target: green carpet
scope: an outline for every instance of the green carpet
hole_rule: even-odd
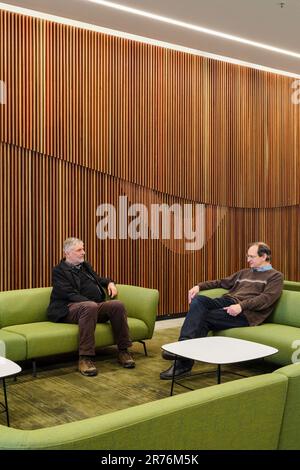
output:
[[[81,375],[77,370],[77,360],[75,356],[43,360],[37,363],[38,373],[35,379],[31,374],[30,364],[21,364],[25,368],[15,381],[11,379],[6,380],[10,414],[11,426],[20,429],[33,429],[65,423],[107,413],[169,396],[171,382],[159,380],[159,373],[169,367],[171,363],[161,358],[161,345],[177,340],[179,329],[173,328],[156,331],[152,340],[147,341],[148,358],[144,355],[143,346],[135,342],[132,348],[136,362],[136,368],[130,370],[121,368],[116,359],[116,348],[103,349],[98,352],[97,359],[98,376],[89,378]],[[229,372],[235,371],[247,376],[272,371],[275,367],[261,361],[254,361],[247,363],[225,367],[221,381],[235,380],[241,378]],[[193,388],[207,387],[216,383],[216,375],[212,373],[185,379],[183,383]],[[193,371],[215,371],[215,365],[200,363],[194,367]],[[185,388],[175,385],[175,394],[188,392]],[[0,424],[6,424],[5,414],[1,413],[0,418]],[[2,401],[2,390],[0,390],[0,400]]]

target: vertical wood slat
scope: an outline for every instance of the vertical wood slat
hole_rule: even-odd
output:
[[[228,205],[235,207],[282,207],[299,203],[299,167],[298,160],[300,148],[300,107],[292,103],[292,78],[286,77],[123,39],[11,13],[0,10],[1,40],[1,79],[6,81],[8,92],[7,106],[1,106],[0,140],[83,166],[97,170],[160,192],[205,203]]]
[[[0,289],[10,289],[50,284],[51,268],[61,255],[61,242],[67,236],[76,235],[85,239],[91,260],[101,272],[112,275],[117,281],[159,288],[161,295],[160,313],[186,311],[186,291],[196,282],[229,274],[244,263],[243,254],[249,240],[264,239],[272,245],[275,265],[290,279],[299,280],[298,236],[299,196],[300,107],[291,103],[291,79],[285,77],[101,34],[0,11],[0,77],[7,85],[7,104],[0,106],[0,194],[1,236]],[[185,251],[179,240],[116,240],[98,241],[95,234],[97,205],[104,201],[115,204],[123,193],[130,194],[130,202],[180,204],[205,203],[206,245],[195,253]],[[165,290],[165,274],[169,280]]]
[[[186,251],[185,240],[176,240],[171,232],[170,240],[152,239],[149,230],[149,239],[99,240],[96,236],[96,226],[99,219],[96,215],[96,208],[102,202],[108,202],[118,208],[119,196],[128,195],[128,205],[138,202],[148,207],[150,221],[151,204],[178,204],[182,207],[190,201],[159,193],[59,159],[51,158],[6,144],[0,144],[0,182],[1,186],[0,209],[2,223],[0,229],[1,251],[4,255],[0,257],[0,290],[50,285],[51,281],[51,268],[62,256],[62,242],[68,236],[75,235],[85,240],[89,259],[102,274],[111,276],[119,282],[158,288],[161,294],[160,313],[179,313],[187,310],[187,290],[200,280],[222,277],[246,264],[244,255],[248,242],[263,239],[272,245],[274,265],[284,273],[286,278],[300,280],[299,257],[294,255],[300,250],[298,223],[300,213],[299,206],[283,208],[259,209],[224,208],[205,204],[205,244],[203,249],[196,251]]]

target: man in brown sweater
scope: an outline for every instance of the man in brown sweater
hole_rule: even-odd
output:
[[[205,282],[195,286],[189,291],[189,301],[190,307],[181,330],[179,341],[207,336],[210,330],[220,330],[238,327],[260,325],[272,312],[276,302],[280,297],[283,286],[283,274],[275,270],[270,263],[271,253],[269,246],[262,242],[254,242],[249,247],[246,257],[250,268],[239,271],[224,279]],[[175,377],[186,375],[192,369],[194,361],[180,357],[176,364]],[[213,299],[198,294],[200,290],[212,289],[223,288],[229,291],[221,297]],[[160,374],[160,379],[172,379],[174,364],[170,368]],[[174,355],[163,350],[162,357],[167,360],[174,359]]]

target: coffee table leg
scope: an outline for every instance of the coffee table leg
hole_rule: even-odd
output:
[[[173,392],[175,377],[175,373],[177,360],[177,356],[175,356],[173,371],[172,380],[171,389],[170,396],[174,395],[173,394]]]
[[[7,420],[7,424],[8,428],[10,426],[9,419],[8,407],[7,398],[6,388],[5,379],[3,378],[2,377],[3,383],[4,398],[5,402],[5,408]]]
[[[217,383],[220,384],[221,382],[221,366],[222,365],[218,364],[217,373]]]

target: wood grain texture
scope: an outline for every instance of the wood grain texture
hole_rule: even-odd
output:
[[[6,83],[7,103],[0,106],[0,199],[1,231],[0,286],[2,290],[50,285],[52,267],[60,259],[62,242],[66,236],[78,236],[86,242],[89,259],[102,274],[109,274],[119,282],[159,288],[161,296],[159,314],[187,311],[187,289],[201,280],[223,276],[245,265],[244,254],[249,241],[260,239],[270,243],[274,254],[274,264],[288,279],[299,280],[299,241],[300,107],[291,102],[293,79],[286,77],[132,41],[11,13],[0,10],[0,79]],[[96,210],[100,203],[118,205],[119,197],[126,195],[129,204],[142,203],[150,212],[151,204],[186,205],[203,205],[204,219],[202,227],[204,246],[196,251],[186,251],[186,239],[151,239],[151,232],[146,240],[116,239],[101,241],[96,236],[97,219]]]

